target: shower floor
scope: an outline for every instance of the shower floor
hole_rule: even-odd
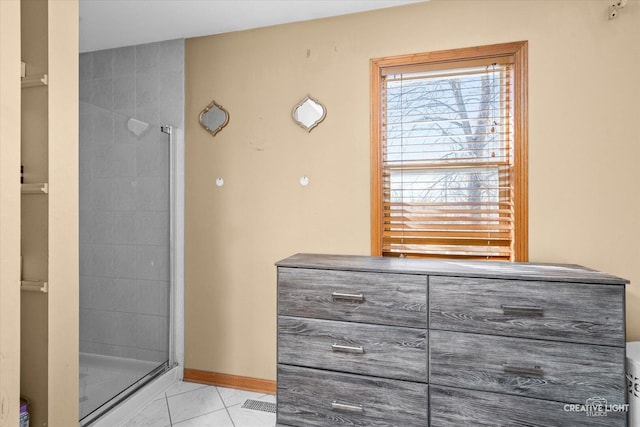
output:
[[[123,391],[159,366],[158,362],[153,362],[84,353],[80,353],[80,370],[79,386],[80,405],[79,418],[82,419]]]

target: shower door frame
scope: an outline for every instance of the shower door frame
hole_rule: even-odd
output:
[[[177,243],[179,239],[177,233],[179,229],[176,225],[178,218],[177,192],[176,179],[178,177],[177,148],[179,138],[176,137],[177,128],[170,125],[162,125],[161,131],[167,133],[169,137],[169,256],[169,272],[170,284],[169,307],[169,337],[168,341],[169,349],[168,370],[178,366],[183,366],[184,351],[183,346],[183,321],[184,311],[179,309],[184,307],[183,302],[183,282],[178,280],[177,273],[178,264],[183,264],[184,249],[182,244],[180,250],[177,250]],[[178,282],[182,285],[179,290]],[[181,320],[181,325],[176,324]],[[180,260],[176,259],[180,255]]]
[[[112,427],[128,419],[147,403],[154,399],[158,393],[167,388],[170,384],[183,378],[184,356],[184,217],[184,135],[180,128],[170,125],[160,125],[160,131],[168,135],[169,179],[169,294],[168,361],[158,365],[155,369],[121,392],[79,421],[79,426],[104,427]]]

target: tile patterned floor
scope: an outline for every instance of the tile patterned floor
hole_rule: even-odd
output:
[[[220,387],[209,386],[186,382],[178,382],[145,407],[129,421],[124,423],[122,427],[235,427],[275,427],[275,414],[241,408],[246,399],[252,399],[275,403],[275,396]]]

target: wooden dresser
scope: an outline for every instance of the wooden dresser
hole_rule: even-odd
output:
[[[618,405],[625,405],[625,280],[579,266],[542,264],[463,261],[444,261],[350,256],[298,254],[278,262],[278,338],[277,425],[302,427],[339,426],[405,427],[424,426],[625,426],[626,415]]]

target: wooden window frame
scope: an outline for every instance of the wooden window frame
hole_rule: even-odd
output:
[[[382,256],[383,206],[383,187],[382,176],[383,170],[381,122],[382,115],[381,92],[382,76],[392,67],[418,66],[422,64],[450,64],[454,68],[456,61],[493,58],[512,55],[514,59],[514,153],[514,226],[513,261],[524,262],[528,260],[528,102],[528,64],[527,60],[528,44],[527,40],[508,43],[395,56],[370,59],[370,84],[371,118],[370,124],[371,146],[371,252],[372,256]]]

